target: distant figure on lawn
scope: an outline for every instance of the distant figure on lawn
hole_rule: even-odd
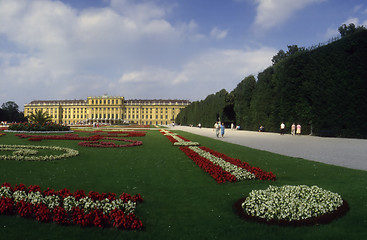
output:
[[[280,134],[283,135],[284,135],[285,128],[285,124],[282,122],[280,126]]]

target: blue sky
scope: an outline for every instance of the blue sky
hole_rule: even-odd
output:
[[[157,0],[65,0],[61,1],[49,0],[0,0],[0,104],[9,101],[15,101],[22,110],[24,104],[34,100],[85,99],[89,96],[100,96],[106,94],[113,96],[123,96],[128,99],[175,99],[202,100],[208,95],[224,89],[231,92],[244,77],[260,72],[271,65],[271,59],[280,49],[287,50],[287,45],[297,45],[301,47],[309,47],[339,36],[337,28],[343,24],[367,25],[367,3],[363,0]]]

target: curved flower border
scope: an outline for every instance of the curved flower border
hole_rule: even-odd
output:
[[[33,135],[19,134],[14,135],[17,136],[21,138],[28,138],[29,141],[53,140],[84,140],[83,142],[79,142],[78,145],[88,147],[102,147],[106,148],[119,147],[130,147],[139,146],[143,144],[143,142],[141,141],[126,139],[116,138],[119,137],[117,134],[113,135],[109,134],[110,135],[99,135],[99,134],[87,137],[80,137],[79,135],[75,134],[53,135],[44,136],[42,135]],[[129,144],[116,144],[112,142],[107,142],[97,141],[102,139],[116,141],[121,141],[131,143]],[[135,136],[144,136],[141,134],[139,135],[133,134],[128,137]],[[145,132],[144,135],[145,137]]]
[[[170,142],[174,145],[181,146],[180,149],[201,168],[206,172],[212,176],[218,183],[231,182],[246,180],[250,179],[271,180],[276,180],[276,176],[271,172],[267,172],[259,168],[250,166],[248,163],[240,161],[239,159],[235,159],[215,151],[203,146],[198,148],[199,143],[191,141],[183,137],[169,131],[163,129],[159,131],[168,138]]]
[[[0,155],[0,159],[3,160],[7,160],[28,161],[47,161],[56,160],[77,156],[79,153],[79,151],[69,148],[60,147],[56,146],[45,146],[25,145],[0,145],[0,151],[11,151],[18,152],[18,154],[8,155]],[[33,151],[33,154],[29,154],[31,149],[50,149],[56,151],[61,151],[65,153],[58,155],[33,156],[31,156],[35,153]],[[23,152],[23,154],[19,154],[19,150]],[[29,153],[27,154],[24,153]]]
[[[93,141],[91,141],[79,142],[78,145],[86,147],[96,147],[111,148],[116,147],[114,148],[129,147],[138,146],[144,144],[142,143],[144,142],[140,141],[125,139],[106,138],[103,139],[119,141],[130,142],[130,144],[126,144],[122,145],[120,144],[116,144],[112,142]]]
[[[244,219],[253,220],[269,224],[298,226],[307,225],[313,225],[321,223],[325,224],[331,222],[332,220],[345,215],[349,208],[348,203],[342,199],[340,195],[323,189],[316,186],[309,187],[304,185],[292,186],[287,185],[280,187],[270,186],[265,190],[253,190],[248,197],[239,199],[233,206],[236,212]]]
[[[72,194],[68,189],[64,189],[57,191],[48,188],[44,191],[41,191],[40,187],[36,185],[27,187],[23,184],[15,185],[14,189],[9,183],[2,183],[0,190],[0,214],[9,215],[13,215],[17,214],[26,218],[34,218],[41,222],[55,222],[59,224],[66,225],[73,224],[83,226],[93,226],[103,228],[108,227],[112,227],[131,230],[143,228],[143,224],[134,214],[137,204],[143,201],[140,193],[134,196],[124,193],[117,198],[115,193],[101,193],[90,191],[87,196],[84,190],[78,190]]]

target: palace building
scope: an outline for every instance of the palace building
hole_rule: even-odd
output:
[[[108,124],[127,123],[143,125],[149,125],[153,124],[160,125],[168,125],[174,123],[176,117],[181,110],[191,103],[187,100],[132,100],[125,100],[124,97],[114,97],[104,95],[106,96],[92,97],[88,97],[87,100],[36,100],[24,105],[24,115],[28,116],[40,110],[47,113],[51,117],[53,122],[63,124],[73,125],[78,124],[84,124],[103,123]]]

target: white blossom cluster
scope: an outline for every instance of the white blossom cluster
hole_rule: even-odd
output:
[[[35,155],[39,152],[37,150],[29,149],[21,149],[16,151],[15,152],[14,150],[13,155],[18,155],[22,156],[29,155]]]
[[[162,129],[161,132],[166,136],[170,136],[176,140],[178,142],[173,143],[174,146],[199,146],[200,144],[201,143],[189,141],[184,141],[182,138],[178,137],[176,133],[170,133],[169,131]]]
[[[69,196],[63,199],[56,195],[44,196],[39,191],[26,193],[25,191],[20,191],[20,190],[12,192],[9,187],[0,187],[0,198],[4,197],[13,199],[15,203],[21,201],[21,200],[35,204],[43,203],[51,210],[58,206],[63,207],[67,212],[71,212],[73,207],[78,207],[82,209],[88,214],[91,210],[97,209],[103,211],[104,214],[108,215],[112,210],[116,209],[123,210],[126,214],[130,213],[134,213],[136,206],[136,202],[131,201],[125,202],[120,199],[116,199],[111,201],[107,198],[100,201],[98,200],[94,201],[90,198],[86,197],[76,200],[74,196]]]
[[[0,155],[0,160],[6,160],[29,161],[45,161],[56,160],[76,156],[80,153],[78,151],[70,148],[67,148],[55,146],[46,146],[24,145],[0,145],[0,151],[13,151],[13,155]],[[63,154],[55,155],[34,156],[38,153],[38,151],[33,149],[49,149],[55,151],[59,151],[64,152]]]
[[[248,215],[270,220],[285,220],[289,221],[302,220],[323,215],[331,212],[340,207],[344,203],[340,195],[323,189],[316,186],[310,186],[302,185],[294,186],[286,185],[281,187],[270,186],[265,190],[253,190],[242,204],[242,207]]]
[[[205,151],[198,147],[192,146],[188,148],[197,153],[201,156],[207,159],[213,163],[214,164],[219,166],[224,170],[230,173],[237,178],[238,181],[250,179],[255,179],[255,175],[252,173],[243,168],[241,168],[224,160],[221,158],[215,156],[210,153]]]

